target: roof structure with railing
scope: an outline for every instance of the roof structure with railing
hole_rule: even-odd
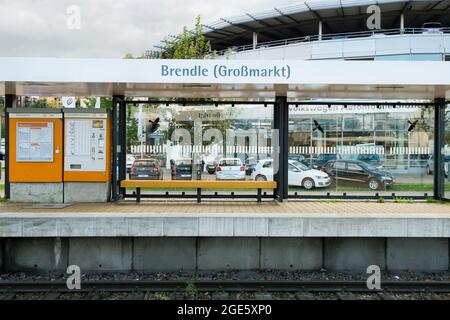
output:
[[[292,38],[299,38],[317,35],[321,23],[323,35],[332,34],[367,32],[367,19],[371,14],[366,12],[369,5],[378,5],[381,10],[381,28],[386,30],[400,28],[402,16],[405,28],[419,28],[426,22],[439,22],[445,27],[450,26],[450,0],[380,0],[376,1],[370,0],[308,0],[298,4],[284,7],[278,7],[259,13],[247,13],[243,15],[229,18],[223,18],[214,23],[204,25],[206,38],[211,42],[213,49],[219,51],[231,48],[253,45],[254,41],[254,35],[257,34],[258,43],[269,43]]]

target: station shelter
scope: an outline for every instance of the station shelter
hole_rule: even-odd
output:
[[[243,190],[256,188],[258,201],[263,198],[284,200],[290,198],[305,199],[342,198],[375,199],[385,198],[450,199],[449,167],[450,163],[450,109],[447,105],[450,95],[450,63],[434,61],[377,61],[195,60],[0,58],[0,95],[5,95],[5,196],[13,201],[32,202],[107,202],[130,197],[137,198],[243,198],[256,196]],[[65,97],[69,96],[112,97],[112,109],[35,109],[19,107],[19,96]],[[219,180],[206,168],[210,162],[215,168],[220,159],[239,159],[247,175],[245,186],[241,181]],[[158,159],[158,179],[133,179],[127,159],[131,153],[134,159]],[[142,108],[145,112],[145,134],[140,123],[136,141],[131,142],[126,130],[131,130],[130,113],[142,120]],[[177,179],[177,167],[183,160],[192,161],[192,175],[188,179]],[[321,182],[329,174],[331,183]]]

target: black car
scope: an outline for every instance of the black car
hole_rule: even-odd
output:
[[[246,175],[251,175],[258,162],[256,158],[252,157],[245,159],[245,169]]]
[[[191,159],[181,159],[179,160],[171,160],[171,176],[172,180],[190,180],[192,179],[192,175],[193,163]]]
[[[162,175],[161,168],[159,162],[155,159],[136,159],[130,169],[130,180],[158,180],[162,179]]]
[[[338,159],[338,155],[336,154],[319,154],[316,160],[313,162],[312,167],[314,169],[320,169],[326,165],[328,161],[333,161]]]
[[[322,168],[331,178],[334,183],[340,183],[353,185],[357,184],[361,185],[365,185],[371,190],[382,190],[393,185],[395,181],[394,177],[388,172],[380,170],[364,162],[356,160],[337,160],[333,161],[330,161]]]
[[[206,165],[206,171],[210,174],[215,174],[216,168],[218,164],[218,161],[223,157],[219,156],[221,157],[217,157],[213,160],[207,162]]]

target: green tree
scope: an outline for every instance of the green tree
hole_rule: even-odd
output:
[[[132,116],[133,111],[131,110],[133,109],[131,106],[127,108],[127,117],[126,121],[127,125],[127,152],[131,152],[131,146],[137,145],[139,144],[138,135],[138,120]]]
[[[194,30],[190,30],[185,26],[180,34],[172,38],[166,38],[162,41],[165,46],[161,53],[161,59],[204,59],[208,57],[215,58],[215,52],[212,53],[210,41],[206,40],[203,30],[203,27],[200,20],[200,16],[196,17]]]
[[[101,108],[104,108],[108,110],[112,110],[112,99],[109,97],[100,97],[100,104]],[[94,108],[96,103],[96,98],[87,98],[85,101],[86,105],[90,108]]]

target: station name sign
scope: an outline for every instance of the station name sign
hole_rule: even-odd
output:
[[[181,77],[204,78],[206,79],[212,77],[216,79],[246,78],[253,79],[262,79],[271,78],[289,80],[291,76],[291,68],[288,64],[280,66],[281,65],[270,65],[263,67],[248,66],[244,64],[239,66],[229,66],[231,65],[217,63],[210,66],[195,65],[191,67],[174,67],[167,64],[161,64],[161,76],[173,78]]]

